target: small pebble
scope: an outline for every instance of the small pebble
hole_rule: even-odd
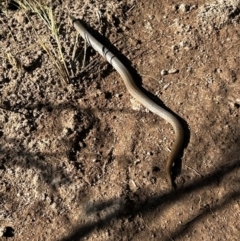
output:
[[[174,74],[179,72],[179,70],[177,69],[173,68],[169,70],[168,71],[169,74]]]
[[[164,85],[163,88],[165,90],[169,87],[171,83],[168,83]]]
[[[162,70],[161,73],[162,76],[164,76],[168,74],[168,71],[166,70]]]
[[[186,4],[182,4],[179,6],[179,10],[182,12],[188,12],[190,10],[190,6]]]
[[[138,159],[134,162],[135,165],[139,165],[137,164],[141,163],[141,161],[142,160]]]

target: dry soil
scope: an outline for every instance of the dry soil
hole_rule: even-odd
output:
[[[104,241],[193,240],[239,240],[240,234],[240,129],[239,125],[240,109],[240,0],[223,1],[187,0],[183,2],[172,0],[163,1],[149,0],[91,0],[85,1],[61,0],[53,2],[52,9],[58,25],[60,41],[71,79],[63,81],[51,57],[37,42],[49,40],[57,48],[49,30],[36,13],[15,7],[8,1],[1,1],[0,18],[0,206],[0,239],[12,241],[27,240],[61,241],[84,240]],[[172,191],[166,178],[165,164],[175,138],[171,125],[137,104],[129,95],[120,76],[106,61],[89,46],[86,51],[84,61],[84,41],[77,35],[68,18],[68,12],[77,18],[83,19],[91,32],[118,55],[134,75],[136,81],[154,101],[167,108],[178,117],[184,127],[185,137],[184,149],[180,159],[174,165],[177,189]]]

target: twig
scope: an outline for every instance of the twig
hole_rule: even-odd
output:
[[[203,176],[200,172],[193,168],[185,164],[186,167],[193,171],[198,175],[201,177],[203,177]]]
[[[158,82],[159,82],[159,80],[149,75],[141,74],[140,72],[140,75],[145,77],[150,78]]]
[[[85,39],[84,44],[84,56],[82,66],[82,68],[85,68],[86,56],[87,46],[87,42]]]

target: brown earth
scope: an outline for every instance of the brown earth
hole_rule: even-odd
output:
[[[63,82],[49,55],[42,49],[36,40],[50,38],[50,32],[36,13],[15,8],[5,1],[1,1],[0,20],[0,91],[1,95],[0,104],[0,240],[135,240],[240,240],[240,167],[240,129],[239,125],[240,107],[240,24],[240,1],[197,1],[189,0],[182,3],[178,1],[113,0],[105,1],[99,0],[79,1],[63,0],[53,2],[53,12],[59,27],[59,33],[64,55],[71,74],[69,82]],[[123,82],[117,72],[89,46],[86,53],[86,69],[82,70],[84,41],[79,37],[76,42],[77,33],[68,20],[68,12],[77,18],[83,18],[89,27],[102,35],[102,41],[119,55],[135,76],[136,82],[146,90],[148,95],[161,105],[166,106],[180,118],[185,130],[185,146],[181,160],[176,163],[176,177],[177,191],[172,191],[166,178],[165,164],[174,140],[173,128],[163,120],[136,104],[127,92]]]

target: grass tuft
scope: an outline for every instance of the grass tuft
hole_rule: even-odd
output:
[[[52,9],[52,5],[45,0],[40,1],[32,0],[15,0],[15,2],[20,6],[18,7],[26,11],[30,11],[37,14],[39,17],[46,25],[50,31],[55,44],[54,44],[48,39],[39,37],[37,33],[36,28],[34,28],[37,37],[37,41],[40,46],[45,50],[54,66],[57,70],[62,78],[66,83],[68,83],[70,78],[69,72],[66,64],[62,50],[62,46],[59,37],[59,29],[55,20],[54,15]],[[57,46],[57,51],[55,47],[55,46]],[[30,20],[32,23],[33,26],[33,22]]]

